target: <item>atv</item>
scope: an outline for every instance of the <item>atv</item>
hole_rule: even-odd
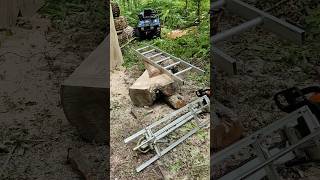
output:
[[[161,26],[159,17],[156,11],[152,9],[146,9],[138,15],[139,19],[139,22],[136,28],[136,36],[140,38],[141,39],[147,39],[145,38],[151,39],[155,37],[160,37],[161,35]]]

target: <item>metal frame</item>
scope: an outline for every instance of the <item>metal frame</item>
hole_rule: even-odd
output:
[[[219,33],[211,37],[211,42],[213,46],[217,42],[225,40],[231,37],[236,34],[240,34],[240,33],[257,26],[260,25],[264,28],[273,33],[284,39],[289,40],[299,45],[303,43],[305,39],[305,31],[295,26],[290,24],[285,21],[275,17],[265,12],[247,4],[239,0],[219,0],[211,3],[211,11],[218,8],[225,7],[229,11],[240,16],[248,21],[240,25],[228,30],[224,32]],[[214,64],[229,74],[237,74],[237,70],[235,65],[232,64],[236,62],[236,60],[214,47],[213,52]]]
[[[172,78],[179,83],[184,83],[184,81],[181,77],[177,76],[190,70],[194,70],[198,73],[204,73],[205,71],[187,62],[168,53],[163,51],[158,48],[151,45],[147,45],[144,47],[140,48],[134,51],[139,55],[140,59],[141,58],[148,63],[152,65],[160,70],[164,73],[168,75]],[[171,71],[167,69],[169,68],[178,65],[178,64],[182,64],[180,65],[187,67],[179,72],[173,73]],[[160,63],[170,59],[174,61],[174,63],[169,65],[166,67],[161,66]],[[166,57],[162,59],[157,61],[152,60],[152,58],[153,58],[160,55]],[[146,56],[146,55],[151,52],[158,52],[157,54],[150,56]]]
[[[318,146],[318,138],[320,134],[320,125],[317,119],[308,107],[309,106],[305,106],[291,113],[285,117],[260,130],[217,153],[211,157],[211,164],[216,165],[220,163],[232,155],[238,152],[242,149],[249,146],[253,145],[254,149],[257,153],[258,157],[255,158],[246,163],[242,166],[228,173],[219,179],[222,180],[227,180],[232,179],[236,180],[241,179],[260,179],[263,177],[267,176],[272,179],[278,180],[280,178],[273,166],[276,163],[281,163],[285,162],[294,158],[294,153],[291,152],[296,150],[300,146],[308,141],[314,140]],[[261,147],[259,138],[267,135],[277,130],[283,129],[297,125],[299,117],[303,117],[311,133],[307,136],[299,140],[291,141],[293,140],[288,139],[291,145],[289,147],[282,149],[273,149],[274,153],[268,150]]]
[[[200,129],[209,123],[208,121],[200,122],[197,116],[206,109],[210,109],[210,101],[207,96],[203,96],[192,102],[180,109],[175,111],[167,116],[157,121],[145,128],[132,135],[124,140],[125,143],[129,143],[135,140],[140,137],[146,139],[136,146],[133,150],[136,150],[143,146],[148,145],[149,147],[153,147],[156,152],[156,155],[136,168],[136,171],[139,172],[141,171],[157,160],[171,150],[191,136],[195,133]],[[193,118],[197,125],[196,127],[191,130],[179,139],[168,146],[162,150],[160,148],[157,143],[161,143],[161,140],[185,124],[191,121]],[[160,129],[155,132],[152,131],[161,125],[166,124],[163,128]],[[180,116],[175,117],[182,113],[186,113]]]

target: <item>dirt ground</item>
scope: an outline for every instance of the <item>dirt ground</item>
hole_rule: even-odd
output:
[[[111,179],[186,179],[208,179],[210,166],[209,157],[210,142],[209,137],[209,127],[198,132],[164,156],[144,170],[138,173],[134,170],[142,163],[152,157],[152,153],[142,154],[132,150],[136,144],[135,143],[125,144],[123,140],[136,132],[149,125],[157,119],[173,111],[168,105],[162,102],[158,102],[151,107],[146,107],[140,108],[133,106],[128,93],[129,88],[142,73],[134,68],[130,71],[122,67],[111,73],[110,81],[111,93],[111,130],[110,134],[111,142]],[[189,85],[183,86],[180,92],[186,99],[188,103],[197,98],[194,92],[198,87],[189,82]],[[204,117],[209,120],[209,113]]]
[[[297,46],[289,42],[280,41],[279,37],[261,28],[256,28],[236,36],[224,44],[220,45],[229,54],[237,59],[239,67],[239,74],[231,77],[226,76],[222,73],[218,73],[217,79],[215,83],[216,91],[215,98],[231,109],[237,114],[239,119],[243,124],[247,135],[252,133],[284,117],[286,113],[280,111],[275,104],[273,100],[273,96],[280,91],[294,86],[303,87],[314,85],[319,85],[320,76],[319,71],[319,56],[319,44],[309,37],[303,46]],[[315,179],[319,171],[319,164],[315,162],[301,165],[281,172],[284,179],[300,179],[304,178]],[[221,29],[226,29],[230,28],[230,24],[234,25],[240,23],[239,18],[225,14],[222,21],[225,22]],[[292,17],[287,14],[296,14],[289,11],[289,7],[295,10],[301,8],[300,6],[294,6],[296,1],[289,1],[291,6],[287,5],[280,6],[283,8],[288,7],[286,13],[279,12],[282,16],[277,17],[291,19]],[[305,19],[305,16],[299,16],[297,24],[301,24]],[[307,35],[312,36],[311,32],[307,31]],[[272,14],[277,15],[276,11]]]
[[[80,139],[75,128],[71,126],[65,117],[62,109],[59,95],[60,85],[74,70],[93,49],[82,50],[72,44],[68,41],[69,36],[56,31],[52,28],[49,20],[40,17],[40,15],[37,15],[30,19],[21,19],[18,23],[18,27],[0,31],[0,179],[80,179],[80,176],[66,163],[67,157],[67,150],[69,147],[79,149],[89,160],[92,163],[94,172],[103,180],[106,176],[106,146],[99,146],[92,144],[86,143]],[[87,36],[86,40],[91,40]],[[76,53],[81,51],[84,53]]]

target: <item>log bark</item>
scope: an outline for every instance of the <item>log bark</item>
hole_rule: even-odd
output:
[[[118,38],[114,24],[114,20],[113,18],[112,11],[110,10],[110,40],[109,39],[110,47],[110,66],[111,70],[120,65],[123,63],[123,58],[121,50],[119,44]],[[111,5],[110,4],[110,8],[111,9]]]
[[[157,68],[145,61],[144,60],[144,65],[146,69],[148,72],[148,74],[150,78],[161,74],[161,71]]]

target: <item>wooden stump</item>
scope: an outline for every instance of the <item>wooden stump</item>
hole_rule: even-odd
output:
[[[109,129],[107,121],[109,120],[109,113],[107,113],[109,106],[109,89],[108,85],[109,79],[107,74],[109,67],[109,38],[106,38],[99,46],[73,73],[62,85],[61,90],[61,99],[63,108],[66,116],[70,123],[77,128],[80,134],[85,140],[102,144],[107,143],[107,136]]]
[[[149,77],[148,71],[146,70],[135,82],[129,89],[129,93],[131,100],[135,106],[152,106],[157,97],[157,92],[161,92],[163,94],[167,96],[170,96],[174,94],[175,90],[175,82],[169,76],[165,74],[161,74],[153,77]]]

